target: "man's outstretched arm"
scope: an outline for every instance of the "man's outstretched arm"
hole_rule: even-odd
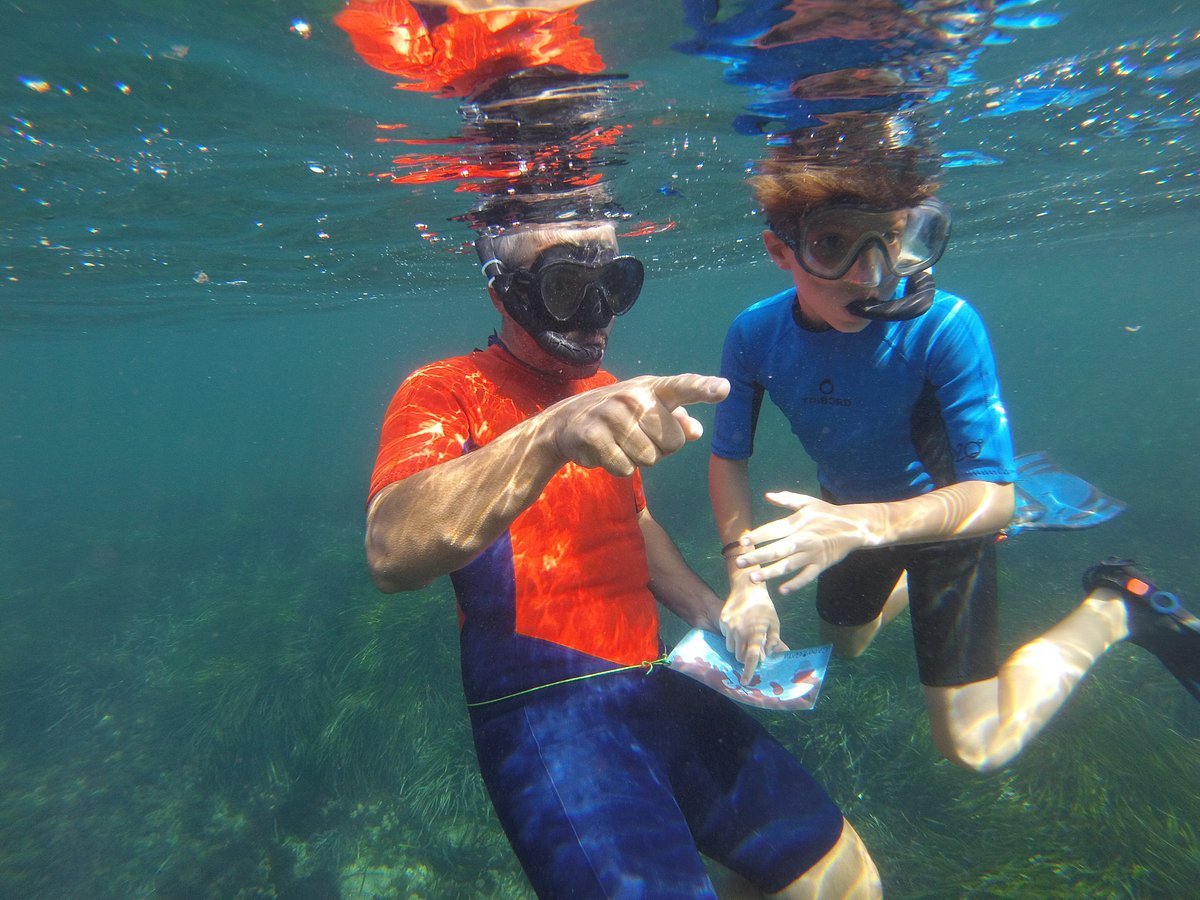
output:
[[[368,509],[366,548],[371,574],[380,589],[389,592],[416,589],[469,563],[501,534],[521,512],[535,501],[550,478],[568,461],[590,468],[599,467],[618,477],[630,476],[637,468],[651,466],[703,433],[700,424],[685,413],[684,403],[720,401],[729,389],[724,379],[702,375],[641,376],[562,400],[477,450],[414,474],[379,491]]]

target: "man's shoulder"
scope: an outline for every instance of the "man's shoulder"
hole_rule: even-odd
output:
[[[418,387],[439,392],[471,395],[477,398],[513,396],[532,397],[562,397],[562,384],[540,376],[532,370],[516,362],[508,353],[494,345],[485,350],[476,350],[469,354],[447,358],[426,364],[416,369],[406,378],[402,387]],[[567,394],[575,394],[616,383],[619,379],[602,368],[589,377],[570,382]]]
[[[483,352],[477,350],[469,354],[441,359],[421,365],[412,371],[404,380],[402,386],[414,387],[419,385],[425,387],[452,388],[457,385],[478,379],[484,375],[484,368],[482,361]]]
[[[450,357],[423,364],[414,369],[409,378],[418,376],[425,377],[452,377],[458,374],[479,371],[479,364],[475,359],[476,353]]]

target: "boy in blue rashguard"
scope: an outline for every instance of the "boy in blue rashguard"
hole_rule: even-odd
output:
[[[1111,559],[1085,572],[1086,599],[1069,616],[1001,662],[997,659],[996,533],[1010,523],[1014,508],[1012,444],[989,339],[978,315],[964,300],[934,288],[930,271],[949,240],[949,212],[913,165],[824,166],[778,151],[751,182],[769,227],[762,236],[770,258],[793,282],[792,287],[741,312],[727,334],[720,373],[731,382],[730,395],[717,409],[710,467],[710,493],[728,567],[731,590],[722,612],[722,631],[750,677],[761,658],[784,645],[766,581],[790,575],[778,590],[785,596],[818,579],[817,604],[825,637],[842,656],[860,655],[883,625],[908,606],[934,740],[943,755],[968,769],[989,770],[1009,762],[1052,717],[1098,657],[1123,638],[1147,647],[1200,700],[1200,624],[1171,594],[1157,591],[1128,561]],[[766,494],[769,501],[790,511],[785,517],[753,529],[748,470],[758,412],[764,393],[780,408],[818,468],[821,497],[782,492]]]

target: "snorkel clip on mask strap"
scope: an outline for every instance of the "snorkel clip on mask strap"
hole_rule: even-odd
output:
[[[487,283],[490,288],[496,278],[505,271],[504,264],[495,256],[492,239],[490,235],[481,234],[475,244],[476,250],[481,266],[481,273],[487,279]],[[494,267],[493,271],[489,272],[489,267]]]
[[[491,257],[481,263],[481,272],[487,280],[489,288],[498,276],[503,272],[503,263],[495,257]],[[496,266],[495,271],[489,272],[489,267]]]
[[[491,235],[482,234],[476,242],[476,250],[480,264],[480,272],[487,280],[487,286],[498,296],[506,311],[523,328],[533,334],[537,334],[539,322],[525,303],[522,303],[511,287],[512,273],[495,253]]]
[[[931,270],[926,269],[907,276],[903,295],[897,299],[869,301],[860,300],[850,304],[849,309],[854,315],[871,320],[902,321],[914,319],[928,311],[934,299],[936,288]]]

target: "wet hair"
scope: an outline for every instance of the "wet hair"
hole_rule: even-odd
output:
[[[788,230],[818,207],[834,203],[858,204],[880,209],[895,209],[912,205],[934,195],[938,186],[935,175],[938,160],[933,148],[909,133],[898,134],[895,117],[878,120],[865,127],[862,121],[852,123],[857,127],[827,127],[773,148],[759,164],[750,182],[757,202],[770,228]]]
[[[616,202],[607,183],[601,182],[581,187],[567,185],[536,175],[529,175],[510,182],[502,179],[487,188],[483,197],[464,215],[451,217],[456,221],[463,221],[478,232],[500,232],[526,225],[593,224],[602,220],[619,221],[629,218],[630,214]]]
[[[481,235],[475,243],[482,262],[486,257],[498,259],[506,268],[529,267],[544,248],[555,245],[587,246],[593,244],[601,244],[616,248],[615,228],[611,222],[589,222],[555,225],[525,226],[491,235]]]

